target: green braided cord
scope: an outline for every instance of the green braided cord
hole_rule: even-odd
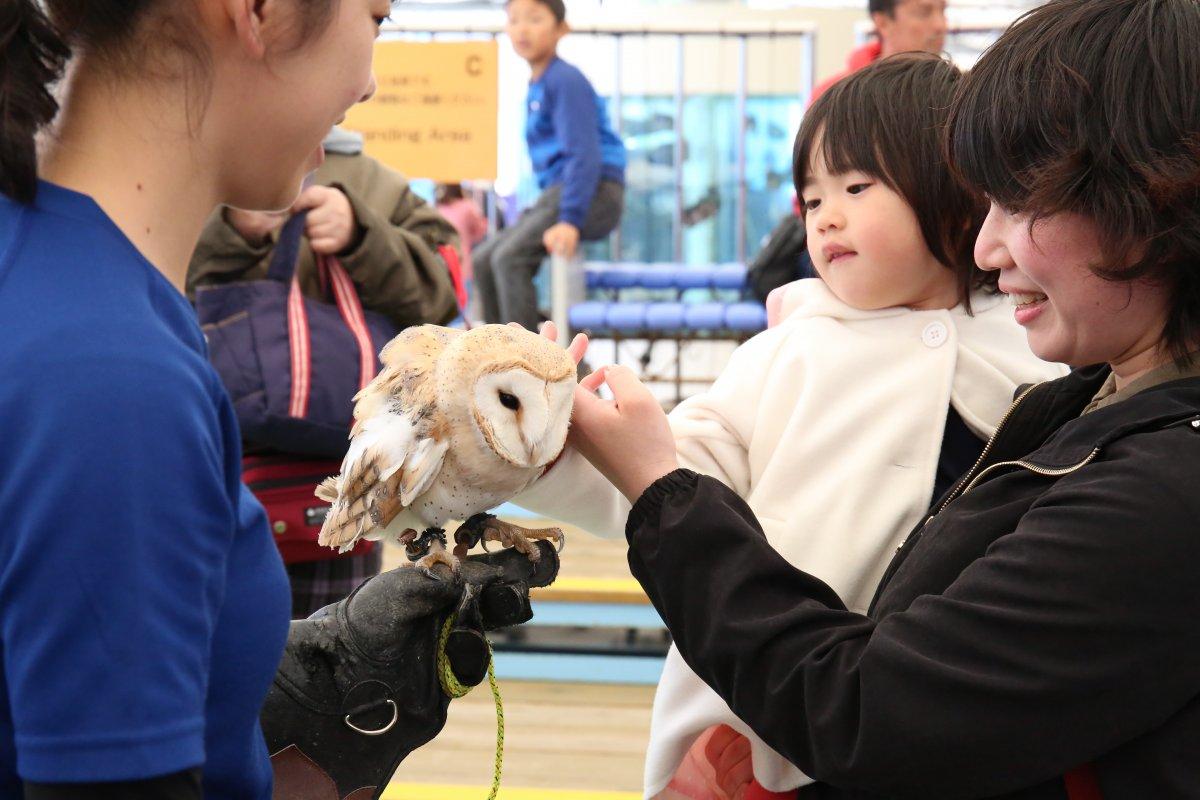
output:
[[[437,667],[440,683],[443,690],[453,700],[468,694],[473,687],[463,685],[454,674],[445,648],[456,617],[451,614],[444,623],[439,637],[437,655]],[[487,800],[495,800],[499,790],[502,769],[504,738],[504,718],[502,702],[494,671],[494,663],[490,643],[488,642],[489,656],[487,675],[495,703],[497,720],[497,743],[492,786]]]

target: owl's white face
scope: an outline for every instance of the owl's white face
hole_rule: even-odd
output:
[[[523,369],[515,368],[502,371],[483,373],[474,386],[473,416],[487,444],[501,458],[519,468],[543,467],[559,454],[564,445],[570,418],[575,383],[573,378],[550,382],[538,378]]]

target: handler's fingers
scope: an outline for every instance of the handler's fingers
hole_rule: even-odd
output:
[[[558,333],[557,325],[552,321],[545,321],[539,325],[538,330],[539,334],[550,341],[556,343],[558,342]]]

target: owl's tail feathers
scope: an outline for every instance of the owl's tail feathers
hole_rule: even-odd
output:
[[[386,527],[403,508],[396,491],[396,485],[403,479],[403,473],[386,468],[387,460],[382,452],[370,447],[338,477],[329,478],[322,482],[316,492],[317,496],[332,503],[318,538],[319,545],[339,548],[340,552],[348,551],[360,538]]]
[[[326,479],[317,486],[315,493],[316,497],[324,501],[331,503],[335,503],[338,497],[337,480],[337,476],[333,476]]]

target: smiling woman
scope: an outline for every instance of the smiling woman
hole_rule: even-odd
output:
[[[1016,316],[1039,355],[1093,365],[1022,391],[973,466],[910,529],[882,576],[865,613],[855,612],[839,587],[818,578],[819,550],[787,559],[770,546],[778,520],[761,516],[723,481],[675,466],[677,442],[652,397],[626,370],[611,371],[612,403],[580,393],[569,440],[633,502],[625,527],[631,568],[670,630],[684,661],[766,745],[816,780],[795,793],[798,798],[927,797],[1136,800],[1185,794],[1200,784],[1200,594],[1196,590],[1200,509],[1200,368],[1195,359],[1200,319],[1200,101],[1200,4],[1193,0],[1053,0],[1017,21],[964,79],[951,107],[950,150],[965,176],[994,200],[975,253],[1018,303]],[[867,484],[860,517],[882,508],[896,482],[859,474],[826,493],[827,505]],[[838,406],[879,397],[843,384]],[[788,450],[820,438],[822,429],[796,429]],[[845,450],[849,438],[829,442],[820,467]],[[863,526],[847,526],[836,543],[844,549]],[[872,414],[887,414],[889,406],[875,399]]]

